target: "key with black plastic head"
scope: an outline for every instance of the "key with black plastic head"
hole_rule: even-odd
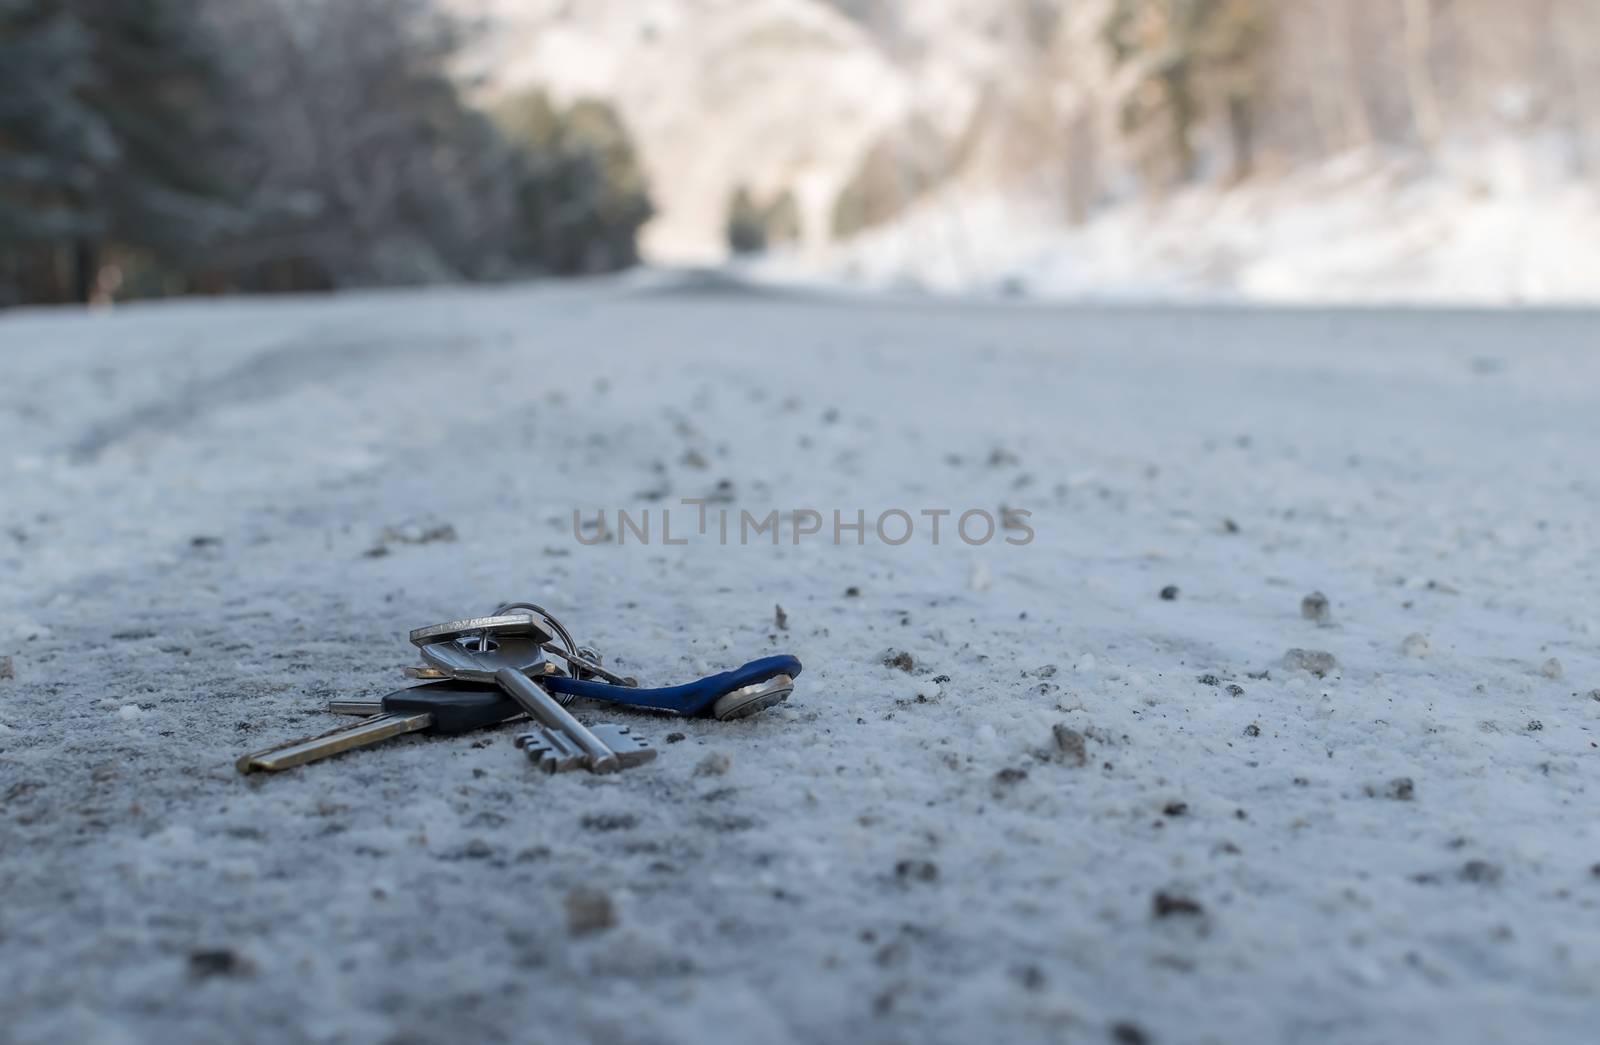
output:
[[[319,735],[243,756],[235,763],[240,772],[277,771],[315,761],[407,733],[422,732],[451,736],[493,725],[521,715],[524,709],[498,686],[446,681],[399,690],[384,696],[376,705],[382,712]]]
[[[539,727],[537,721],[533,730],[517,735],[514,741],[538,768],[547,773],[563,772],[588,766],[587,753],[573,740],[557,729]],[[653,760],[656,753],[647,741],[633,735],[629,726],[615,724],[602,724],[589,727],[590,731],[615,754],[624,768]],[[328,711],[337,714],[369,716],[383,711],[382,702],[380,698],[340,698],[329,701]],[[472,683],[459,682],[455,685],[468,686]]]

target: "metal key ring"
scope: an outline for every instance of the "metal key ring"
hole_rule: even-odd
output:
[[[637,678],[619,676],[602,666],[600,654],[591,648],[577,644],[568,630],[553,614],[537,604],[529,602],[516,602],[499,606],[495,612],[496,617],[517,610],[522,610],[535,613],[546,620],[564,644],[565,652],[546,647],[548,651],[563,657],[573,678],[579,678],[580,669],[611,684],[632,687],[638,686]]]
[[[494,611],[493,616],[501,616],[516,610],[526,610],[537,614],[546,619],[562,641],[569,653],[580,657],[579,648],[568,629],[551,613],[539,605],[529,602],[514,602],[501,605]]]

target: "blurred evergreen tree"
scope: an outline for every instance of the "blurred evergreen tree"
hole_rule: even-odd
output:
[[[507,100],[495,109],[498,126],[522,150],[519,184],[519,225],[512,244],[512,256],[523,266],[554,274],[581,274],[621,269],[637,262],[637,231],[653,214],[645,177],[625,126],[609,104],[587,99],[559,111],[543,91],[533,91]]]
[[[726,240],[733,255],[761,253],[774,247],[798,243],[802,233],[799,209],[793,190],[786,189],[765,206],[759,204],[747,186],[740,185],[730,194],[726,222]]]
[[[726,237],[729,248],[734,255],[745,255],[764,251],[767,247],[764,211],[757,204],[747,185],[740,185],[731,193],[727,209]]]
[[[0,0],[0,302],[64,297],[71,278],[57,245],[104,234],[104,220],[87,208],[99,171],[111,165],[118,156],[117,146],[100,114],[81,96],[92,79],[91,40],[78,18],[50,0]]]
[[[1190,182],[1199,172],[1199,156],[1193,136],[1211,100],[1220,102],[1229,129],[1232,178],[1246,178],[1254,166],[1255,109],[1261,89],[1257,62],[1268,31],[1269,0],[1114,0],[1102,32],[1115,64],[1132,73],[1121,107],[1121,125],[1125,134],[1161,143],[1146,150],[1147,172],[1172,182]]]
[[[797,244],[800,240],[802,233],[800,212],[796,198],[791,189],[785,189],[769,206],[765,215],[765,233],[768,247]]]
[[[0,251],[22,275],[34,298],[88,300],[106,247],[133,248],[159,266],[178,265],[221,233],[236,216],[209,161],[224,148],[227,125],[227,81],[218,63],[219,45],[191,4],[183,0],[0,0]],[[70,285],[52,276],[64,251],[69,255]]]
[[[539,96],[506,106],[506,130],[467,101],[449,71],[463,28],[430,0],[0,0],[0,304],[215,290],[289,290],[506,277],[520,271],[577,273],[619,268],[637,261],[636,233],[651,212],[642,170],[620,119],[604,104],[584,102],[557,113]]]
[[[90,205],[107,215],[106,239],[149,250],[163,265],[191,264],[197,250],[217,240],[239,218],[214,162],[237,140],[229,131],[230,82],[221,63],[221,46],[190,0],[66,0],[79,8],[95,39],[97,75],[85,95],[104,118],[119,148],[118,162],[99,177]]]
[[[228,42],[239,98],[238,124],[244,147],[229,153],[229,179],[249,191],[251,221],[207,254],[211,276],[223,289],[294,290],[501,278],[512,272],[505,241],[514,222],[517,154],[482,113],[469,106],[447,70],[460,42],[459,27],[429,0],[243,0],[210,0],[209,12]]]

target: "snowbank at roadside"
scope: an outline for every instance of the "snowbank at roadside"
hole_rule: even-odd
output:
[[[1505,142],[1459,149],[1435,164],[1378,150],[1352,153],[1325,164],[1231,188],[1197,186],[1158,203],[1137,201],[1109,206],[1078,227],[1069,226],[1052,201],[954,188],[928,200],[897,223],[823,252],[770,258],[755,269],[763,279],[812,279],[947,292],[1071,298],[1243,300],[1278,303],[1428,303],[1488,305],[1584,303],[1600,301],[1600,190],[1563,171],[1570,164],[1557,147]]]

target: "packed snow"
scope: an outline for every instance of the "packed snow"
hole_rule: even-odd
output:
[[[578,285],[143,305],[104,313],[18,311],[0,320],[0,1036],[9,1041],[636,1041],[1587,1042],[1600,1012],[1600,829],[1594,816],[1600,716],[1596,319],[1590,313],[1069,308],[900,298],[848,300],[704,277],[660,276]],[[788,704],[733,724],[579,707],[586,720],[626,722],[659,746],[656,762],[615,776],[536,776],[504,726],[461,738],[409,737],[276,776],[239,776],[238,754],[333,726],[327,700],[404,686],[408,628],[522,599],[544,603],[618,667],[662,685],[787,650],[806,664]],[[781,541],[720,539],[721,512],[781,515]],[[993,538],[970,545],[954,529],[969,510],[996,520]],[[905,544],[886,542],[875,524],[900,510],[917,524]],[[618,526],[616,511],[652,512],[648,545]]]

